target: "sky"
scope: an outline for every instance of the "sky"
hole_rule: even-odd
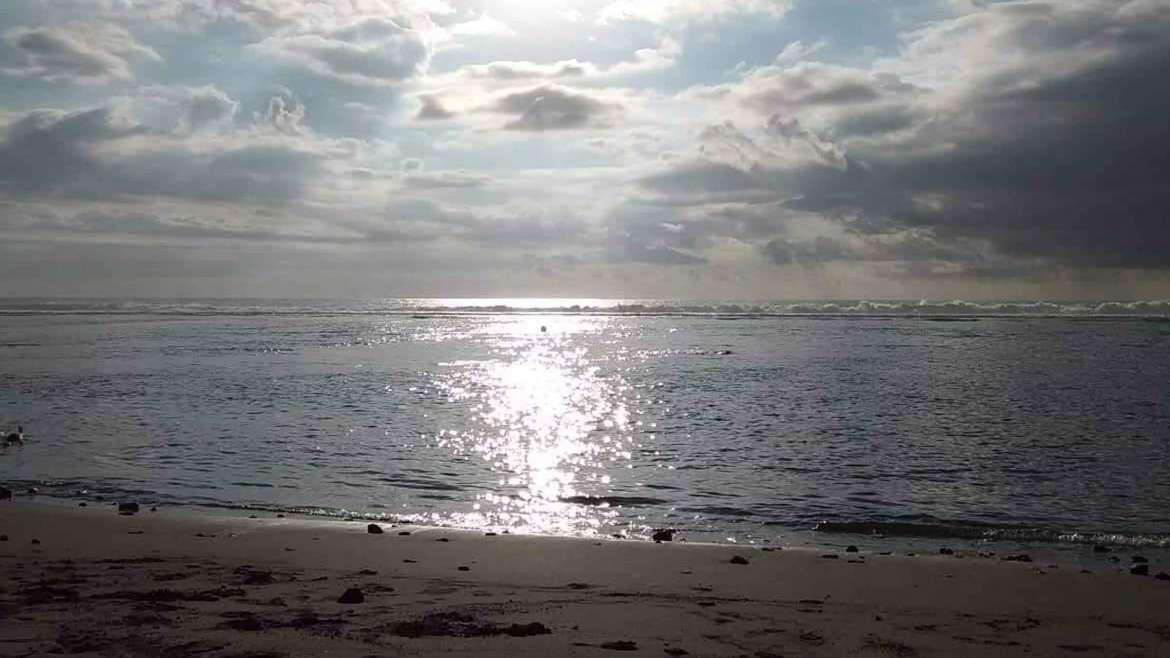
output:
[[[737,299],[1162,299],[1170,292],[1170,0],[1061,0],[1057,2],[937,0],[2,0],[0,24],[0,296],[266,297],[535,296]]]

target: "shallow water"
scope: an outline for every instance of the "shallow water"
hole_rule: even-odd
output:
[[[10,301],[0,306],[0,428],[24,423],[29,442],[0,454],[0,480],[48,493],[392,518],[514,531],[588,535],[643,534],[655,527],[680,527],[693,539],[724,541],[836,541],[840,532],[950,540],[1069,544],[1111,543],[1153,549],[1170,547],[1170,396],[1170,325],[1155,318],[1005,315],[963,307],[962,316],[929,312],[760,313],[761,305],[690,307],[588,303],[516,312],[497,303],[475,311],[465,304],[256,302],[95,304]]]

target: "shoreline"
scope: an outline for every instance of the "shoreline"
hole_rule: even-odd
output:
[[[5,572],[0,621],[0,651],[6,655],[39,655],[57,650],[94,655],[266,655],[279,656],[462,653],[480,655],[606,655],[613,651],[658,655],[1062,656],[1078,650],[1125,656],[1163,655],[1170,650],[1170,628],[1161,614],[1170,606],[1170,581],[1133,575],[1115,570],[1082,570],[974,557],[939,555],[913,557],[835,552],[760,546],[603,540],[484,533],[470,530],[380,524],[383,534],[370,534],[364,522],[219,514],[169,508],[122,517],[111,504],[77,507],[24,500],[0,505],[0,568]],[[364,593],[362,604],[337,601],[352,586]]]
[[[889,553],[911,557],[929,556],[952,550],[963,557],[1029,555],[1035,562],[1069,568],[1107,569],[1118,564],[1125,566],[1132,554],[1148,557],[1151,567],[1170,572],[1170,545],[1145,545],[1117,541],[1116,537],[1131,539],[1142,536],[1096,532],[1085,533],[1082,540],[1054,540],[1008,537],[970,537],[941,534],[936,536],[869,533],[786,527],[769,535],[760,534],[737,538],[719,530],[706,528],[690,529],[681,524],[673,527],[679,543],[756,548],[778,548],[827,552],[843,551],[851,544],[869,553]],[[591,541],[610,541],[649,542],[654,531],[643,527],[640,531],[583,535],[548,534],[498,526],[445,525],[416,520],[411,514],[372,514],[319,506],[230,503],[208,504],[194,502],[154,501],[142,504],[146,508],[156,505],[173,513],[221,517],[277,517],[327,523],[372,523],[434,528],[457,532],[512,534],[519,536],[550,537]],[[89,496],[72,493],[32,491],[33,483],[19,481],[16,500],[69,508],[82,504],[96,508],[116,506],[117,495]],[[976,522],[952,521],[956,525],[974,526]]]

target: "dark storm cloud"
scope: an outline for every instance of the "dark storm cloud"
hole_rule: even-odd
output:
[[[491,108],[497,112],[515,115],[504,127],[509,130],[528,131],[558,130],[605,126],[611,123],[616,113],[621,111],[621,105],[604,101],[585,93],[558,86],[547,85],[531,89],[509,93],[497,99]]]
[[[126,196],[157,196],[208,201],[235,201],[282,204],[299,197],[307,182],[319,172],[323,157],[292,144],[267,143],[243,144],[207,153],[193,151],[172,135],[159,133],[138,124],[117,108],[102,108],[74,113],[34,112],[13,123],[0,147],[0,191],[6,188],[23,194],[58,195],[74,199],[111,200]],[[121,154],[103,152],[132,137],[153,137],[152,149]]]
[[[763,252],[775,263],[779,265],[796,264],[806,266],[816,265],[835,260],[843,260],[853,256],[853,252],[848,247],[830,239],[822,237],[804,241],[781,239],[774,239],[766,243],[763,247]]]
[[[739,131],[705,135],[700,157],[681,162],[640,181],[642,188],[675,202],[782,201],[788,209],[814,213],[840,224],[861,239],[912,231],[931,240],[930,258],[953,261],[981,275],[1018,266],[1008,260],[1049,262],[1055,266],[1122,268],[1170,268],[1170,178],[1169,89],[1158,72],[1170,70],[1170,13],[1148,11],[1160,3],[1089,2],[1079,6],[1038,3],[998,4],[923,34],[893,66],[907,70],[951,64],[970,68],[965,77],[935,81],[936,89],[909,85],[894,76],[807,66],[749,76],[741,85],[697,92],[733,99],[757,112],[765,124],[754,139]],[[814,158],[792,158],[792,146],[775,141],[777,122],[789,110],[817,128],[801,128],[819,142],[839,150],[842,167],[829,167]],[[764,251],[778,263],[831,259],[884,260],[897,253],[883,249],[837,250],[825,244],[800,245],[783,240],[768,243]],[[966,251],[945,245],[980,240],[1006,259],[964,262]],[[831,75],[818,79],[807,75],[815,69]],[[928,256],[904,252],[907,261]]]

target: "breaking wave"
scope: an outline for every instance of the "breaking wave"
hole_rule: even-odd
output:
[[[1018,526],[985,524],[970,522],[924,521],[907,522],[899,521],[826,521],[816,525],[814,531],[837,534],[854,534],[888,537],[951,539],[974,541],[1011,541],[1023,543],[1049,543],[1099,545],[1139,548],[1170,548],[1170,535],[1154,533],[1146,534],[1080,531]]]

